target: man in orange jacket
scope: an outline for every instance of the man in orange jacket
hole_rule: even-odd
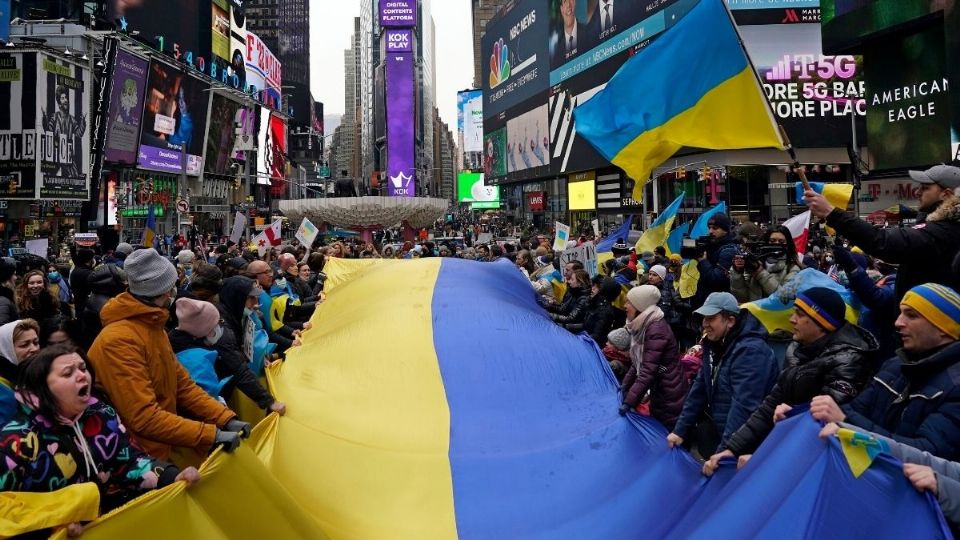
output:
[[[101,313],[103,329],[87,353],[97,373],[97,379],[126,426],[136,438],[144,451],[158,459],[169,459],[173,447],[186,448],[204,454],[215,445],[224,445],[228,452],[238,447],[240,437],[249,435],[250,425],[237,419],[235,413],[211,397],[194,383],[187,372],[176,359],[164,329],[169,313],[169,307],[176,294],[177,271],[171,262],[152,249],[141,249],[130,254],[124,263],[128,278],[128,291],[107,302]]]

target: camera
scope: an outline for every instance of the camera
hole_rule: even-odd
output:
[[[781,258],[785,256],[786,250],[784,246],[777,244],[772,244],[757,242],[749,242],[744,244],[740,251],[739,255],[744,258],[744,270],[749,273],[753,273],[759,268],[761,264],[765,264],[770,258]]]
[[[699,259],[706,250],[711,238],[709,235],[705,235],[698,238],[683,238],[681,246],[680,254],[683,259]]]

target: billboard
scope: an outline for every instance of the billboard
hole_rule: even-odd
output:
[[[214,93],[211,100],[210,117],[205,148],[204,161],[204,172],[223,175],[228,174],[237,131],[234,127],[234,122],[239,111],[243,109],[239,103],[222,95]]]
[[[142,169],[174,173],[200,174],[209,99],[207,93],[209,87],[206,83],[162,62],[155,60],[151,62],[143,115],[138,160],[138,166]]]
[[[211,45],[211,13],[210,0],[182,0],[150,1],[106,0],[105,5],[108,21],[118,21],[119,29],[128,32],[138,31],[145,39],[156,41],[159,50],[177,59],[198,67],[211,63],[210,51]]]
[[[231,25],[230,6],[228,0],[212,0],[210,4],[211,10],[211,52],[213,56],[222,60],[225,65],[229,65],[231,58]]]
[[[124,51],[118,51],[113,73],[111,100],[106,126],[106,139],[104,159],[112,162],[133,165],[137,163],[137,149],[141,128],[141,123],[149,62]]]
[[[859,132],[857,140],[863,141],[864,119],[867,112],[861,58],[848,55],[831,56],[822,54],[820,24],[769,24],[765,25],[739,25],[739,30],[778,122],[783,125],[795,147],[843,147],[852,141],[851,115],[857,115]]]
[[[418,0],[379,0],[379,19],[381,28],[414,28],[417,24],[417,6]]]
[[[285,169],[287,150],[286,129],[286,125],[280,117],[271,114],[270,119],[269,134],[270,144],[269,160],[268,164],[272,187],[272,192],[274,196],[282,196],[286,185],[284,181],[285,177]]]
[[[458,173],[457,186],[458,193],[457,202],[462,203],[485,202],[500,202],[500,190],[499,186],[489,186],[485,184],[483,173],[463,172]]]
[[[549,66],[546,47],[549,29],[549,18],[547,14],[547,0],[529,0],[515,4],[512,9],[490,23],[482,39],[483,57],[490,59],[482,64],[489,68],[483,83],[483,118],[491,118],[543,92],[548,88]]]
[[[39,151],[41,145],[39,140],[40,110],[41,103],[35,90],[38,85],[39,57],[36,52],[22,53],[0,53],[0,95],[10,97],[0,101],[0,199],[36,199]]]
[[[241,161],[246,161],[247,152],[254,150],[256,148],[257,134],[257,112],[256,107],[247,107],[241,106],[236,112],[234,119],[234,127],[236,131],[236,135],[234,139],[233,154],[234,159]]]
[[[596,210],[596,179],[591,180],[573,182],[569,182],[567,186],[568,192],[568,207],[570,211],[587,210]]]
[[[0,40],[7,41],[9,40],[9,25],[11,18],[11,12],[10,10],[11,4],[10,0],[0,0]]]
[[[506,142],[508,173],[516,173],[530,170],[530,176],[539,176],[549,172],[543,167],[549,167],[550,161],[548,131],[548,108],[546,103],[507,122],[507,138]]]
[[[279,108],[281,102],[282,68],[281,63],[265,43],[254,32],[246,32],[245,73],[248,87],[262,93],[262,102],[275,110]]]
[[[458,92],[458,132],[461,139],[461,152],[466,153],[483,151],[483,121],[482,90],[471,90]]]
[[[229,62],[231,68],[238,79],[239,87],[243,89],[247,88],[245,59],[247,43],[247,34],[245,12],[243,0],[230,0],[230,51]]]
[[[40,127],[39,186],[38,199],[78,199],[85,200],[89,198],[89,182],[90,134],[88,129],[90,109],[90,80],[89,71],[77,65],[42,55],[36,92],[40,99]]]
[[[507,131],[505,127],[489,133],[484,133],[484,150],[483,163],[484,173],[489,177],[501,178],[507,176]]]
[[[257,153],[258,157],[256,166],[257,184],[262,185],[271,185],[270,179],[273,160],[272,152],[273,150],[273,144],[271,140],[270,121],[271,116],[269,108],[261,108],[257,126]]]
[[[388,195],[411,197],[416,195],[415,138],[414,59],[412,54],[391,54],[386,57],[386,119]]]

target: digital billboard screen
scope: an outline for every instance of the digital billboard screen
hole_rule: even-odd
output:
[[[116,21],[121,30],[128,32],[136,31],[146,39],[155,40],[161,51],[178,59],[190,57],[190,64],[196,64],[198,56],[204,58],[208,64],[211,60],[211,0],[166,0],[162,1],[150,0],[106,0],[107,19],[111,21]]]
[[[204,172],[224,175],[229,172],[232,153],[234,149],[237,130],[234,123],[238,112],[243,109],[239,103],[222,95],[214,94],[211,102],[209,126],[206,143],[204,158]]]
[[[545,91],[549,84],[549,63],[547,45],[549,31],[548,0],[526,0],[515,4],[513,8],[489,24],[482,39],[482,55],[484,59],[485,73],[483,80],[483,114],[485,119],[493,117]]]
[[[113,73],[112,99],[109,109],[109,115],[106,121],[106,140],[104,158],[108,161],[127,164],[137,164],[137,148],[139,139],[149,65],[146,61],[122,50],[118,51]]]
[[[465,153],[474,152],[481,152],[483,148],[483,118],[482,91],[478,90],[458,92],[458,131],[462,139],[461,151]]]
[[[461,172],[458,175],[457,183],[458,195],[457,201],[461,203],[469,203],[494,202],[499,203],[500,199],[500,190],[499,186],[490,186],[485,184],[485,177],[483,173]]]
[[[151,62],[142,122],[138,162],[140,168],[162,172],[179,173],[183,171],[192,175],[200,175],[209,98],[208,87],[206,83],[162,62],[155,60]]]

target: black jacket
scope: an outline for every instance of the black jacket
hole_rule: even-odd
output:
[[[709,294],[716,292],[730,292],[729,270],[737,253],[737,247],[734,234],[729,233],[718,239],[712,239],[706,248],[706,258],[698,262],[698,269],[700,273],[693,305],[696,309],[703,304]]]
[[[13,291],[6,287],[0,286],[0,326],[20,319],[18,310],[15,301],[15,297]]]
[[[248,366],[246,359],[241,352],[240,345],[232,331],[225,327],[223,335],[216,345],[212,347],[206,344],[202,338],[197,338],[179,329],[171,330],[168,335],[172,347],[175,354],[187,349],[198,348],[210,350],[215,349],[219,355],[214,365],[218,378],[222,379],[228,376],[234,377],[223,389],[220,394],[228,398],[234,387],[238,388],[262,409],[267,409],[275,400],[270,394],[259,382]]]
[[[557,323],[562,325],[582,323],[586,315],[590,297],[588,289],[580,289],[568,287],[567,291],[557,311],[551,313],[551,318]]]
[[[946,284],[952,283],[951,265],[960,248],[960,197],[955,196],[941,203],[939,208],[928,216],[925,222],[909,227],[876,228],[869,223],[838,209],[834,209],[827,218],[827,224],[836,229],[838,233],[870,255],[881,259],[885,262],[900,265],[895,289],[898,301],[909,290],[918,285],[931,282]]]
[[[857,396],[869,380],[875,356],[878,350],[878,343],[872,334],[855,325],[846,324],[837,331],[828,335],[809,347],[803,347],[794,341],[787,350],[785,367],[778,377],[776,384],[761,405],[729,439],[726,448],[738,455],[751,454],[757,449],[774,426],[773,417],[776,407],[782,403],[796,405],[808,402],[817,395],[829,395],[839,404],[844,404]]]
[[[622,290],[620,284],[611,278],[607,278],[600,284],[600,291],[589,299],[583,321],[579,324],[575,323],[570,323],[563,325],[572,332],[586,331],[601,348],[605,345],[608,333],[614,328],[614,324],[617,319],[617,314],[612,302],[618,298]]]
[[[87,279],[90,294],[82,310],[78,309],[77,314],[80,322],[83,345],[88,349],[102,329],[102,324],[100,318],[100,312],[108,300],[118,295],[126,290],[122,270],[111,263],[100,267],[90,273]]]

